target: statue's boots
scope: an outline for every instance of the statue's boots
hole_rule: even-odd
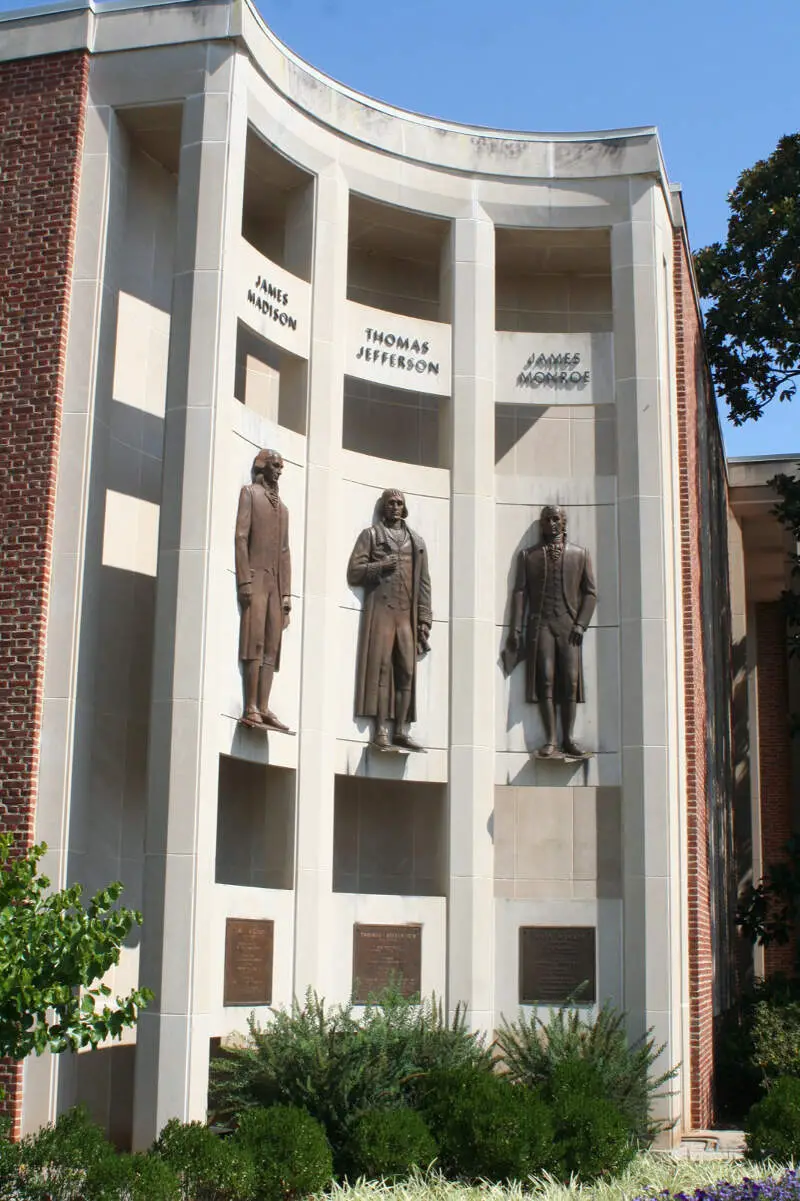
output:
[[[390,744],[388,729],[385,724],[378,724],[375,729],[372,741],[372,745],[381,750],[390,750]]]
[[[410,751],[421,751],[425,748],[411,738],[408,723],[398,723],[395,730],[393,741],[394,745],[402,747]]]
[[[589,752],[573,739],[569,738],[564,740],[563,745],[564,754],[570,757],[579,758],[586,758]]]

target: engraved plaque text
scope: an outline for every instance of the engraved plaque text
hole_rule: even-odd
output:
[[[227,918],[226,925],[225,962],[224,977],[224,1006],[272,1004],[272,988],[274,925],[273,920],[262,920]]]
[[[366,1003],[370,995],[378,993],[391,982],[397,984],[403,995],[408,997],[421,991],[421,925],[373,925],[356,923],[354,927],[353,946],[353,986],[355,1003]]]
[[[575,998],[579,1004],[593,1004],[596,1000],[596,932],[594,927],[550,927],[528,926],[519,929],[519,1002],[525,1004],[561,1004],[569,1000],[580,989]]]

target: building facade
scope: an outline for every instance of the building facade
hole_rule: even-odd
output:
[[[680,192],[668,182],[653,128],[575,135],[520,134],[459,126],[390,108],[324,77],[278,42],[249,2],[63,4],[5,16],[0,24],[0,150],[5,178],[3,413],[5,516],[0,658],[3,823],[48,845],[45,868],[55,883],[122,881],[145,923],[108,983],[119,992],[146,983],[157,997],[119,1046],[5,1069],[17,1129],[30,1130],[80,1098],[121,1142],[145,1147],[168,1118],[205,1116],[210,1055],[218,1041],[312,988],[330,1001],[346,1000],[394,966],[487,1032],[537,1000],[555,1001],[586,979],[586,1003],[608,1000],[626,1009],[632,1036],[652,1028],[665,1064],[680,1064],[675,1091],[660,1102],[674,1139],[713,1120],[713,1026],[735,989],[733,930],[736,878],[731,717],[732,642],[742,613],[729,605],[727,527],[736,528],[702,340]],[[377,751],[372,720],[354,709],[363,588],[348,584],[348,559],[387,487],[403,491],[410,527],[425,543],[431,591],[430,651],[416,661],[414,738],[426,753]],[[583,693],[574,734],[588,755],[536,757],[543,735],[539,706],[526,699],[525,670],[503,671],[518,554],[537,543],[543,506],[563,507],[569,540],[591,555],[598,602],[582,644]],[[292,567],[291,610],[269,703],[291,732],[244,725],[234,544],[237,503],[261,448],[279,451]]]

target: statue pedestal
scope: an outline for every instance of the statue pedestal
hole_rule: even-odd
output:
[[[265,733],[269,732],[291,736],[296,736],[296,731],[275,726],[265,722],[255,722],[242,716],[235,719],[238,725],[246,728]]]
[[[539,751],[532,752],[531,758],[544,762],[550,762],[572,764],[585,762],[594,757],[595,752],[587,751],[580,755],[571,755],[559,749],[548,755],[544,755]]]

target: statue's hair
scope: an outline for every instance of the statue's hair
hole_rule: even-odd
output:
[[[548,504],[541,509],[540,520],[544,519],[546,515],[553,513],[560,514],[563,524],[564,531],[567,527],[567,514],[565,509],[561,506],[557,504]]]
[[[280,452],[275,450],[266,448],[259,451],[255,457],[252,466],[252,473],[253,479],[261,471],[268,461],[275,459],[283,461]]]
[[[407,518],[408,512],[403,492],[395,488],[385,489],[381,496],[379,506],[381,516],[385,518],[386,512],[386,503],[390,498],[399,497],[403,502],[402,518]]]

